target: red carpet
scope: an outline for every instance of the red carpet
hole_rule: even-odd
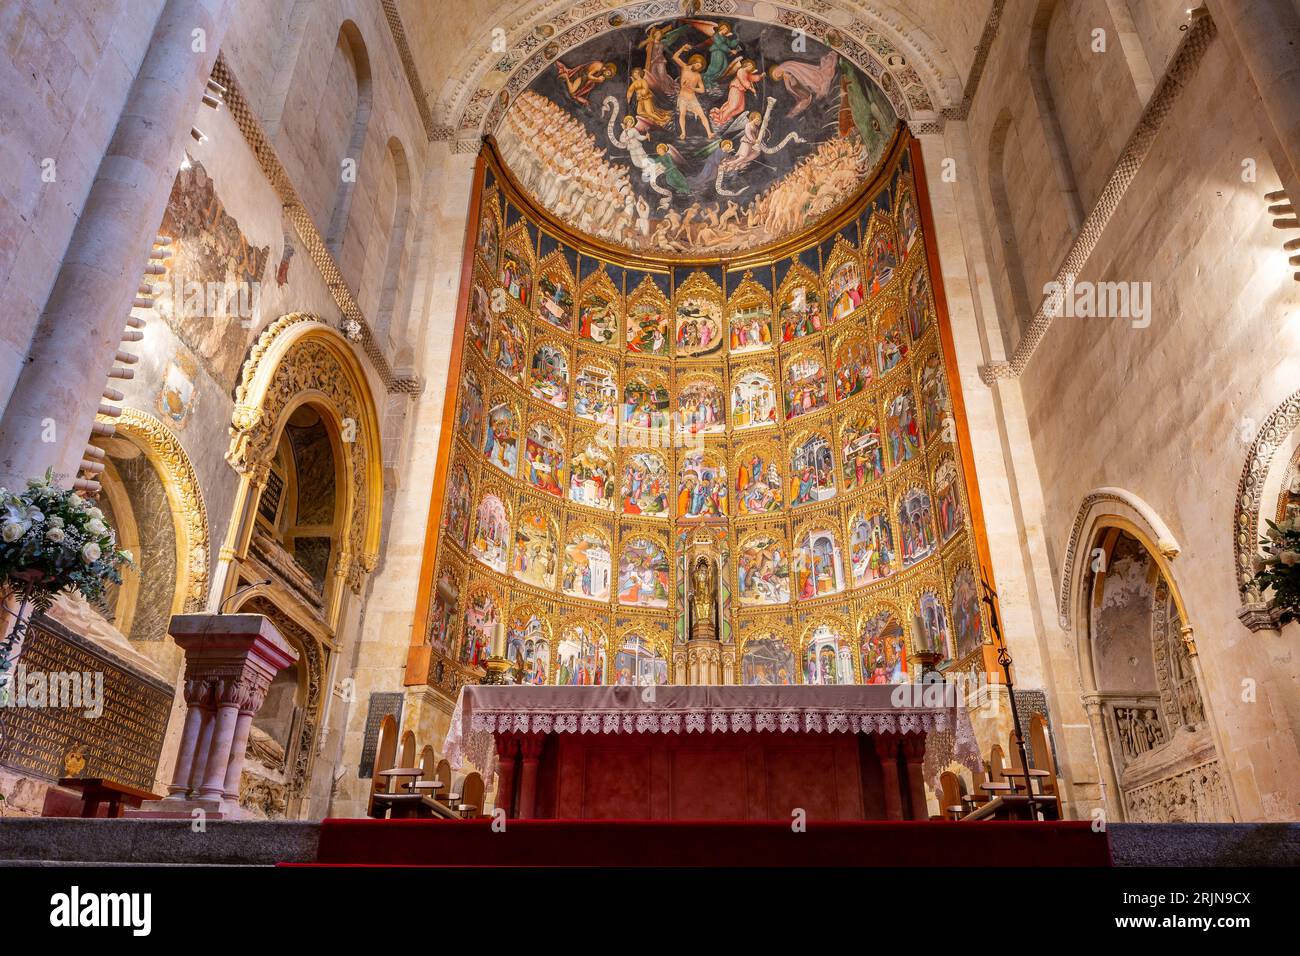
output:
[[[730,867],[775,866],[1110,866],[1111,858],[1107,834],[1094,832],[1087,821],[1050,823],[984,822],[811,822],[804,833],[795,833],[786,821],[763,822],[570,820],[510,820],[504,832],[492,832],[490,820],[405,820],[327,819],[323,823],[316,865],[339,866],[709,866]]]

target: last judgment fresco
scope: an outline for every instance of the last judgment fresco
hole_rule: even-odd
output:
[[[449,392],[456,421],[429,595],[430,683],[446,690],[481,678],[485,655],[498,645],[523,682],[568,685],[683,682],[685,647],[702,615],[721,646],[726,683],[883,683],[904,680],[919,658],[945,667],[980,668],[983,642],[975,539],[938,302],[923,229],[911,146],[904,133],[833,225],[807,227],[777,255],[751,254],[738,266],[667,262],[657,266],[537,220],[502,170],[499,152],[485,146],[458,372]],[[694,21],[673,21],[655,43],[708,47],[699,37],[722,36],[722,50],[771,51],[771,45],[750,27],[708,34]],[[591,102],[621,72],[594,70],[571,90]],[[770,169],[744,181],[778,188],[782,178]],[[688,110],[686,135],[700,137],[705,123]],[[791,93],[775,131],[790,132]],[[808,96],[801,112],[817,110],[820,97]],[[735,58],[724,54],[721,78]]]
[[[835,211],[860,188],[883,158],[898,121],[886,96],[858,67],[804,34],[744,20],[681,18],[612,31],[559,55],[512,104],[498,133],[498,145],[509,167],[534,201],[584,235],[639,252],[705,258],[768,245],[801,230]]]

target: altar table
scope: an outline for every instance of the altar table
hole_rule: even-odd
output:
[[[922,701],[921,685],[807,686],[556,687],[472,685],[462,687],[444,749],[454,768],[469,760],[487,778],[499,774],[496,806],[518,818],[696,820],[817,819],[928,819],[925,791],[954,760],[974,770],[980,763],[969,718],[952,688],[928,687]]]

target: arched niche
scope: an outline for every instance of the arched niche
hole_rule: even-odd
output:
[[[1222,758],[1193,637],[1193,626],[1171,563],[1181,550],[1167,527],[1141,499],[1120,489],[1098,489],[1084,500],[1070,538],[1061,597],[1061,624],[1074,633],[1082,694],[1112,818],[1140,822],[1228,822],[1236,817],[1235,800]]]
[[[1278,520],[1284,495],[1289,496],[1297,477],[1297,458],[1300,454],[1300,390],[1276,407],[1259,428],[1251,444],[1238,486],[1232,526],[1236,578],[1243,603],[1237,614],[1244,625],[1253,631],[1278,628],[1276,616],[1271,612],[1255,581],[1256,561],[1260,554],[1259,541],[1267,519]]]
[[[250,563],[250,553],[259,527],[294,540],[301,525],[286,526],[274,497],[284,495],[284,473],[289,463],[285,442],[294,443],[294,428],[309,429],[322,453],[326,436],[333,461],[334,514],[328,525],[331,550],[320,586],[318,616],[331,631],[337,626],[345,593],[360,594],[365,577],[375,566],[379,544],[382,494],[382,461],[378,416],[371,388],[359,360],[343,336],[308,313],[295,313],[279,318],[262,333],[246,361],[237,391],[227,460],[241,476],[223,558],[218,568],[222,596],[232,594]],[[284,577],[287,590],[302,593],[292,580],[292,569],[279,575],[272,566],[270,577]],[[275,563],[264,554],[262,564]]]
[[[157,418],[138,409],[126,408],[113,421],[117,431],[112,438],[97,438],[94,443],[106,453],[99,504],[118,533],[119,545],[134,554],[136,567],[124,569],[122,586],[110,588],[100,609],[125,636],[139,644],[146,653],[158,647],[157,659],[179,660],[179,655],[164,651],[171,614],[202,610],[208,598],[210,545],[207,515],[199,481],[189,458],[175,434]]]

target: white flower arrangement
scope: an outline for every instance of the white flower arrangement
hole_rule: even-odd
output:
[[[20,600],[17,625],[0,627],[0,686],[25,630],[25,610],[29,603],[37,610],[46,611],[60,591],[77,590],[90,601],[99,598],[110,583],[121,584],[121,565],[134,563],[129,552],[117,549],[116,535],[106,522],[103,512],[76,494],[57,485],[49,471],[42,478],[30,479],[23,493],[14,493],[0,487],[0,589]]]

